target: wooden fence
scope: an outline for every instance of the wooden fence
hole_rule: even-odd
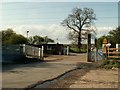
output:
[[[27,45],[23,45],[23,51],[27,57],[35,58],[39,58],[39,59],[43,60],[43,45],[42,48],[34,47],[36,46]]]
[[[108,48],[108,58],[113,58],[120,59],[120,48]]]

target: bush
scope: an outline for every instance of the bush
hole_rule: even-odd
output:
[[[101,65],[108,65],[109,63],[109,61],[107,60],[102,60]]]
[[[110,60],[109,63],[110,65],[114,65],[115,63],[115,61],[114,60]]]
[[[118,62],[114,64],[113,67],[118,68],[120,68],[120,63]]]
[[[105,65],[104,68],[107,69],[112,69],[113,65]]]
[[[101,68],[110,69],[112,69],[112,67],[119,68],[120,68],[120,63],[115,60],[102,60],[101,64],[100,65]]]

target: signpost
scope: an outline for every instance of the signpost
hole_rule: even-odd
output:
[[[102,50],[104,57],[105,55],[105,59],[107,59],[107,46],[106,46],[108,42],[106,37],[104,37],[103,42],[103,48]]]

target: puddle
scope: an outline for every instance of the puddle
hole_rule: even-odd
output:
[[[16,74],[23,73],[23,71],[22,71],[12,70],[7,72],[14,73],[18,73]]]

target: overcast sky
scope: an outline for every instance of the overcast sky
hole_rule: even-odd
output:
[[[7,28],[11,28],[18,33],[23,35],[26,36],[26,31],[29,30],[29,36],[38,35],[43,36],[47,36],[55,40],[58,38],[58,42],[63,43],[69,43],[69,39],[68,41],[67,38],[68,30],[67,30],[59,24],[70,14],[71,14],[72,9],[76,7],[82,8],[86,7],[94,9],[97,19],[95,22],[95,26],[97,27],[97,37],[101,36],[102,35],[107,34],[110,30],[115,29],[118,25],[118,2],[31,2],[34,0],[26,0],[29,2],[25,2],[25,0],[10,0],[9,1],[5,0],[6,1],[2,2],[2,8],[0,8],[1,14],[0,22],[2,26],[1,25],[0,30],[6,29]],[[14,2],[16,1],[22,1],[24,2]],[[37,1],[39,0],[35,0],[33,1]],[[93,1],[95,0],[91,0]],[[118,0],[114,0],[116,1]]]

